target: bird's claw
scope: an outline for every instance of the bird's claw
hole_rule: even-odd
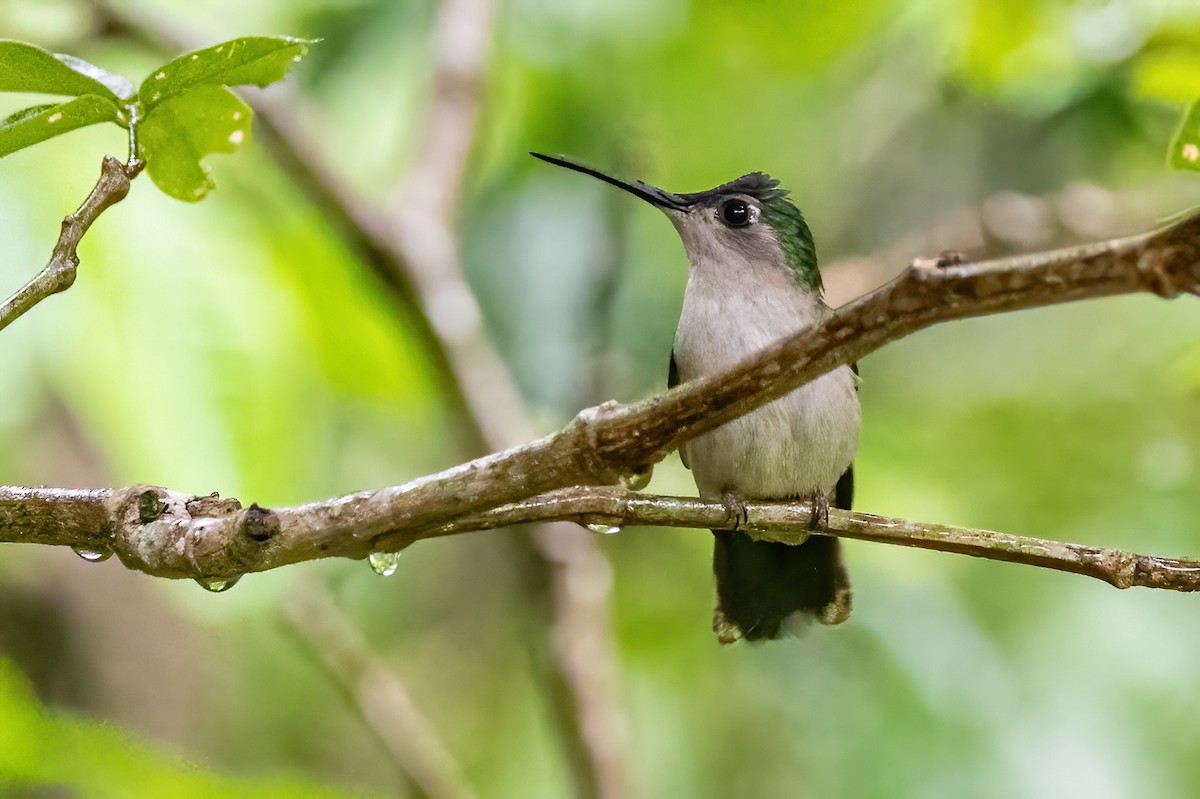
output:
[[[820,491],[816,491],[806,498],[810,501],[812,510],[809,525],[809,530],[827,529],[829,524],[829,518],[830,504],[828,495]]]
[[[726,508],[726,523],[733,530],[738,531],[743,530],[748,521],[748,512],[744,500],[741,495],[733,491],[723,491],[722,500]]]

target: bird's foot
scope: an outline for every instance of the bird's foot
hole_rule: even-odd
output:
[[[828,495],[824,492],[820,491],[815,491],[804,498],[811,503],[812,511],[809,524],[809,530],[827,529],[829,524],[829,519],[830,503]]]
[[[731,490],[722,491],[722,500],[726,508],[726,523],[733,530],[738,531],[743,530],[748,520],[748,515],[744,498],[736,492]]]

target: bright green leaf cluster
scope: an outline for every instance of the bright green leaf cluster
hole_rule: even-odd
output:
[[[0,39],[0,91],[68,96],[75,99],[23,109],[0,121],[0,157],[74,129],[104,122],[114,122],[130,131],[131,156],[144,161],[151,179],[168,195],[185,201],[198,201],[215,185],[201,160],[210,153],[228,153],[249,139],[251,109],[226,87],[241,85],[265,86],[284,78],[291,66],[305,55],[311,42],[288,37],[244,37],[180,56],[152,72],[136,90],[130,81],[73,56],[53,54],[28,43]]]

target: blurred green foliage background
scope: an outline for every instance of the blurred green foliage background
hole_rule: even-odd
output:
[[[545,432],[601,398],[634,399],[661,390],[687,266],[671,226],[633,198],[527,158],[529,149],[566,153],[678,191],[701,190],[751,170],[767,170],[790,188],[814,230],[835,305],[886,281],[913,257],[956,247],[977,258],[1134,232],[1200,201],[1197,177],[1167,173],[1164,154],[1183,102],[1200,94],[1200,8],[1184,0],[664,2],[509,0],[498,8],[460,221],[463,262],[489,332]],[[1184,594],[1114,589],[1081,577],[849,541],[856,613],[848,624],[768,646],[719,648],[711,635],[710,535],[684,530],[629,530],[600,542],[612,565],[612,606],[633,786],[641,797],[1190,797],[1200,777],[1200,601]],[[545,635],[522,596],[526,572],[497,532],[415,545],[386,581],[359,562],[322,562],[251,576],[219,595],[46,549],[7,545],[0,556],[0,782],[17,795],[401,795],[417,792],[279,609],[319,585],[359,624],[369,648],[401,678],[481,797],[561,797],[572,788],[531,640]],[[144,180],[87,235],[79,281],[0,335],[0,483],[75,486],[151,483],[281,505],[397,482],[461,461],[456,428],[410,322],[262,146],[210,160],[219,189],[198,206],[172,201]],[[864,360],[857,507],[867,511],[1177,556],[1200,555],[1200,314],[1194,301],[1139,296],[989,318],[928,330]],[[120,4],[130,18],[175,31],[196,47],[255,32],[324,38],[289,80],[302,125],[355,191],[382,206],[413,165],[414,137],[428,102],[435,1],[170,2]],[[77,132],[0,160],[0,291],[13,291],[43,264],[62,216],[86,195],[104,153],[124,154],[123,134],[111,125]],[[164,57],[113,29],[90,2],[0,0],[0,33],[139,77]],[[690,493],[691,478],[674,457],[657,469],[650,491]]]

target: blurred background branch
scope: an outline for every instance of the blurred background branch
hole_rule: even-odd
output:
[[[387,666],[374,656],[358,631],[321,587],[309,585],[283,603],[282,616],[311,658],[320,663],[334,683],[338,685],[403,773],[412,779],[422,794],[434,799],[468,799],[477,795],[472,789],[434,727],[418,709],[406,686]]]
[[[271,154],[392,291],[401,312],[414,320],[464,435],[465,453],[476,455],[517,445],[534,434],[506,367],[484,334],[480,308],[460,268],[456,231],[460,196],[479,116],[493,21],[493,0],[444,0],[438,10],[432,36],[430,99],[418,128],[416,153],[388,211],[369,208],[346,187],[327,157],[301,131],[293,118],[299,98],[255,98],[254,104]],[[632,789],[624,760],[624,724],[619,693],[618,667],[609,629],[607,590],[583,596],[572,585],[606,586],[612,579],[606,558],[586,535],[563,524],[520,531],[513,539],[519,558],[541,572],[524,581],[531,607],[546,610],[551,644],[541,648],[554,707],[578,796],[627,797]],[[102,3],[97,7],[104,30],[133,37],[160,49],[187,49],[182,37]]]

